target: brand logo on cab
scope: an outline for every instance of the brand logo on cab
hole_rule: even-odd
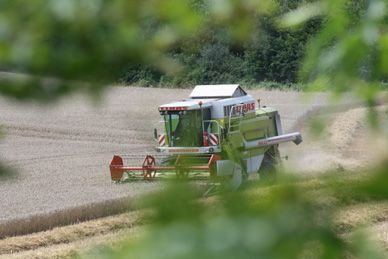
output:
[[[252,111],[256,110],[255,109],[255,103],[246,103],[248,104],[243,104],[235,105],[233,109],[233,114],[231,115],[237,115],[242,113],[246,113]]]

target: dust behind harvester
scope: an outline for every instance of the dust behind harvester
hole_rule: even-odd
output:
[[[257,176],[261,179],[274,179],[277,165],[281,160],[278,148],[280,143],[292,141],[298,145],[302,140],[300,132],[283,134],[280,118],[277,110],[269,107],[257,105],[253,97],[249,95],[238,85],[233,85],[199,85],[195,87],[188,99],[159,106],[158,110],[162,118],[158,129],[154,129],[154,137],[158,145],[156,149],[157,153],[165,156],[164,160],[157,163],[155,156],[147,155],[140,166],[125,166],[121,157],[116,155],[111,159],[110,170],[112,180],[118,182],[123,180],[141,177],[145,180],[151,180],[160,175],[174,174],[178,177],[185,177],[205,176],[213,181],[226,182],[233,188],[237,188],[244,179]]]

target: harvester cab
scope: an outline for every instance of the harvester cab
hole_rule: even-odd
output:
[[[165,159],[160,164],[156,163],[155,156],[147,155],[143,162],[142,166],[124,166],[121,156],[115,156],[110,164],[111,178],[115,181],[122,181],[124,173],[140,176],[147,180],[154,179],[160,172],[164,175],[171,172],[180,177],[192,177],[205,176],[213,181],[227,182],[235,190],[243,181],[251,176],[268,179],[274,179],[277,165],[281,160],[278,148],[279,143],[291,141],[298,145],[302,140],[300,132],[283,134],[280,117],[276,109],[265,107],[256,107],[255,99],[249,95],[237,84],[232,85],[199,85],[195,87],[188,99],[159,106],[158,110],[162,118],[159,130],[154,129],[154,137],[157,142],[156,150],[158,154],[164,155]],[[134,172],[141,172],[135,175]]]

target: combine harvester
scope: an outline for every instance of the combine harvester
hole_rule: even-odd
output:
[[[149,155],[145,157],[141,166],[124,166],[122,157],[115,155],[110,164],[111,179],[116,182],[142,177],[146,180],[152,180],[159,176],[174,174],[179,178],[203,178],[204,174],[213,183],[226,182],[228,186],[235,190],[247,178],[274,179],[277,166],[281,160],[278,148],[279,143],[292,141],[297,145],[303,140],[299,132],[283,134],[280,118],[277,110],[266,106],[260,106],[260,100],[256,109],[254,98],[246,93],[239,85],[199,85],[195,87],[188,99],[159,106],[159,112],[163,119],[161,123],[161,132],[154,128],[154,138],[158,142],[157,153],[166,155],[167,159],[160,163],[156,162],[155,156]]]

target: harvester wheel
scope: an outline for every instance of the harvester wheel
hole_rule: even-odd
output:
[[[151,179],[155,178],[156,172],[156,170],[148,169],[148,167],[154,167],[156,163],[155,158],[152,156],[151,155],[147,155],[144,160],[143,163],[143,176],[144,180],[153,180]]]

